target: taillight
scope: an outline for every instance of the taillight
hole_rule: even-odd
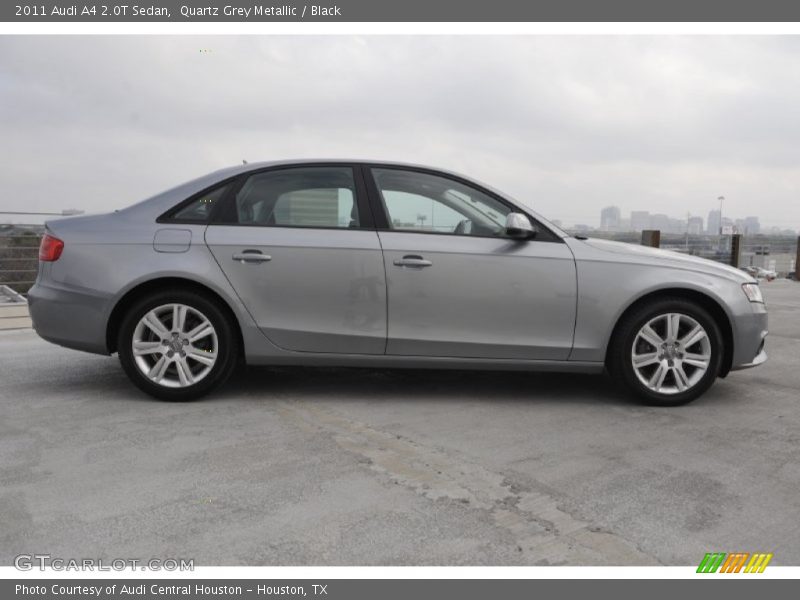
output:
[[[61,240],[49,234],[45,234],[41,241],[39,251],[39,260],[49,262],[58,260],[64,248],[64,242]]]

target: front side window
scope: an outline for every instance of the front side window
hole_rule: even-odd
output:
[[[222,212],[220,222],[256,226],[295,227],[351,228],[360,226],[353,171],[350,167],[304,167],[268,171],[251,175]]]
[[[445,177],[424,173],[394,169],[374,168],[372,172],[387,214],[390,228],[398,230],[487,237],[504,235],[506,216],[511,212],[510,208],[501,202],[476,189]]]

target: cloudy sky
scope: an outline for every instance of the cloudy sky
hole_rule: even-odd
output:
[[[0,211],[82,209],[92,213],[121,207],[204,172],[239,162],[299,157],[360,157],[418,162],[457,170],[502,189],[552,219],[598,225],[600,207],[616,203],[623,211],[648,210],[685,218],[687,212],[705,217],[724,194],[726,217],[760,216],[766,226],[800,228],[800,38],[789,36],[756,37],[544,36],[500,37],[472,36],[242,36],[238,37],[138,36],[1,36],[0,41]]]

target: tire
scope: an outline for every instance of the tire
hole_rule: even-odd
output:
[[[719,375],[723,353],[723,339],[718,324],[703,307],[691,301],[679,298],[663,298],[644,304],[623,317],[616,329],[609,348],[607,367],[612,378],[635,396],[642,403],[655,406],[678,406],[692,401],[708,390]],[[677,336],[673,333],[677,327]]]
[[[224,312],[216,301],[204,294],[185,290],[168,290],[147,295],[136,302],[125,314],[118,333],[117,348],[122,367],[133,383],[144,392],[158,399],[169,401],[188,401],[198,399],[224,383],[236,368],[239,352],[238,335],[232,318]]]

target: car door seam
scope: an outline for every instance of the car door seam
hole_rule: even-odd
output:
[[[384,272],[384,276],[385,292],[384,296],[385,304],[385,334],[383,355],[387,355],[389,334],[389,286],[388,271],[386,265],[386,260],[387,260],[380,235],[378,231],[374,231],[377,237],[381,252],[382,263]]]

